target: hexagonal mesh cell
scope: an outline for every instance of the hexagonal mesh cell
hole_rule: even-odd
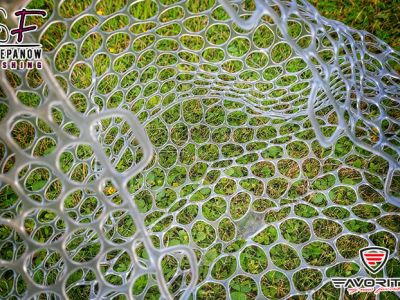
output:
[[[359,249],[372,244],[390,249],[390,258],[382,274],[398,277],[400,267],[398,237],[400,230],[399,108],[400,82],[400,54],[370,34],[321,17],[311,5],[304,1],[150,0],[46,1],[31,2],[27,7],[45,9],[48,17],[27,20],[40,26],[33,39],[41,43],[46,63],[43,70],[1,70],[0,113],[0,298],[5,299],[288,299],[342,299],[349,296],[332,285],[331,277],[366,275],[358,254]]]

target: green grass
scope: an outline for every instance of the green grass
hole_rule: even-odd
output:
[[[266,24],[260,25],[249,38],[236,34],[245,31],[219,23],[209,26],[210,19],[225,20],[229,17],[220,7],[207,12],[216,2],[190,0],[184,5],[196,15],[188,17],[182,7],[174,7],[175,0],[160,1],[173,7],[157,16],[159,6],[154,1],[146,0],[127,5],[124,0],[110,1],[101,0],[95,5],[95,13],[81,18],[68,29],[61,23],[52,23],[41,39],[44,51],[54,50],[68,32],[79,47],[72,43],[63,43],[55,57],[55,67],[60,73],[58,80],[65,90],[67,79],[78,91],[68,97],[78,113],[119,107],[129,110],[140,118],[155,149],[155,158],[147,168],[129,181],[128,188],[156,248],[187,244],[195,248],[200,276],[196,293],[199,299],[224,299],[228,293],[232,299],[283,298],[291,292],[289,282],[293,281],[298,292],[305,293],[315,288],[314,299],[338,299],[338,292],[330,283],[320,286],[323,271],[330,277],[355,275],[361,267],[354,263],[336,263],[338,258],[352,259],[358,257],[358,250],[370,243],[398,252],[395,236],[400,232],[399,207],[384,202],[382,177],[386,176],[389,164],[383,159],[355,146],[347,137],[340,137],[332,147],[324,148],[320,145],[307,118],[288,120],[262,116],[240,102],[226,99],[222,95],[245,98],[268,110],[300,110],[308,99],[310,72],[301,58],[291,58],[292,50],[286,43],[273,44],[275,36]],[[398,49],[399,30],[391,24],[398,23],[396,3],[358,1],[332,3],[320,0],[317,5],[323,14],[375,33]],[[69,234],[66,244],[66,254],[76,262],[101,261],[101,271],[108,283],[118,287],[130,278],[120,275],[132,266],[133,260],[124,250],[114,249],[99,259],[100,242],[96,233],[90,228]],[[123,172],[140,160],[143,155],[135,140],[125,150],[123,137],[129,129],[124,119],[102,119],[100,130],[105,152],[119,172]],[[49,156],[58,145],[48,124],[31,116],[24,116],[11,127],[11,137],[21,149],[36,156]],[[63,187],[48,169],[30,167],[19,171],[19,177],[33,201],[44,203],[57,200]],[[62,202],[67,218],[82,224],[89,224],[98,219],[105,208],[89,189],[70,192]],[[77,183],[90,182],[89,172],[97,163],[90,145],[76,145],[65,150],[59,158],[60,170]],[[65,232],[65,222],[50,210],[35,211],[41,223],[30,215],[23,224],[27,234],[40,243],[58,240]],[[106,216],[103,226],[105,238],[118,246],[133,237],[136,231],[135,220],[125,210],[116,210]],[[21,238],[8,226],[0,226],[0,241],[5,259],[11,260],[25,252]],[[83,268],[69,275],[67,287],[84,278],[87,284],[73,287],[68,294],[71,299],[86,299],[96,279],[94,273]],[[189,264],[168,255],[162,261],[163,274],[172,292],[182,287],[183,276],[173,276]],[[60,274],[55,271],[46,273],[37,267],[44,258],[44,250],[39,250],[32,262],[34,282],[50,286]],[[136,278],[132,288],[134,295],[140,295],[147,289],[144,299],[158,299],[161,293],[156,285],[150,286],[149,274]],[[0,209],[12,215],[20,200],[10,185],[0,187]],[[318,121],[328,137],[337,126],[337,117],[329,107],[317,111]],[[67,122],[61,107],[52,109],[53,121],[72,137],[80,134],[78,126]],[[88,7],[89,2],[64,1],[59,12],[65,18],[75,17]],[[37,92],[20,91],[17,96],[22,105],[35,108],[41,105],[42,99]],[[15,164],[15,158],[7,152],[7,147],[0,142],[0,157],[3,172],[7,173]],[[124,201],[110,180],[102,192],[116,207]],[[6,271],[0,278],[0,297],[7,296],[14,281],[12,272]],[[44,82],[36,70],[27,74],[27,87],[41,91]],[[127,16],[117,14],[100,24],[100,17],[108,16],[125,7],[135,21],[131,25]],[[6,76],[12,87],[17,89],[24,79],[8,70]],[[288,26],[290,36],[297,37],[301,28],[297,22],[289,21]],[[5,240],[13,233],[19,248],[15,255]],[[50,11],[55,8],[49,1],[36,1],[32,4]],[[60,254],[56,253],[45,261],[50,267],[61,262]],[[143,244],[136,247],[137,255],[145,261],[149,258]],[[388,273],[395,274],[399,264],[394,257],[387,266]],[[216,280],[230,280],[227,289],[219,283],[204,282],[207,275]],[[305,36],[297,42],[302,47],[307,47],[311,40]],[[7,105],[0,102],[0,119],[7,114]],[[331,60],[331,52],[319,53],[325,61]],[[261,295],[256,282],[251,275],[260,275]],[[73,65],[78,53],[86,61]],[[98,93],[92,100],[88,90],[92,88]],[[297,75],[307,81],[296,85]],[[269,49],[265,52],[250,47],[253,41],[255,47]],[[180,35],[183,28],[194,35]],[[334,240],[338,255],[328,242]],[[285,66],[266,66],[271,61]],[[302,259],[310,268],[299,267]],[[370,118],[377,110],[370,106]],[[286,243],[276,243],[279,235]],[[398,193],[398,188],[393,184],[392,193]],[[105,35],[90,31],[98,25],[97,30]],[[352,234],[341,234],[346,227]],[[180,42],[184,48],[176,54]],[[235,275],[236,270],[243,271],[244,275]],[[271,245],[269,253],[262,247]],[[24,290],[23,284],[18,282],[17,287]],[[302,294],[292,299],[304,299]],[[245,8],[252,10],[251,2]],[[210,90],[216,96],[206,95]]]
[[[400,49],[400,29],[393,24],[399,24],[400,7],[398,1],[388,1],[360,0],[350,1],[346,0],[334,1],[320,1],[312,0],[310,1],[322,15],[328,18],[340,21],[351,27],[358,29],[365,30],[375,35],[386,42],[399,52]]]

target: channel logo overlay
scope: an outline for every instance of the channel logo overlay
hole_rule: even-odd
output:
[[[400,278],[390,278],[384,277],[380,278],[362,277],[358,277],[356,278],[332,278],[332,282],[335,288],[345,288],[350,295],[357,293],[372,293],[378,294],[385,291],[400,292]],[[359,251],[360,258],[365,269],[370,273],[375,274],[381,271],[385,266],[389,258],[389,250],[382,247],[372,246],[364,248]]]
[[[28,27],[25,23],[28,16],[46,17],[47,15],[46,11],[42,10],[35,10],[33,9],[29,10],[24,8],[13,13],[19,20],[17,28],[10,29],[4,24],[0,23],[0,68],[3,69],[34,69],[32,68],[42,69],[42,45],[37,43],[24,43],[24,37],[27,33],[38,30],[38,25],[30,25]],[[4,8],[0,7],[0,13],[5,20],[8,17],[7,12]],[[15,35],[14,43],[9,43]]]
[[[381,247],[368,247],[360,250],[360,257],[363,264],[366,269],[373,274],[377,273],[384,268],[385,264],[386,264],[389,257],[389,250],[385,248]]]

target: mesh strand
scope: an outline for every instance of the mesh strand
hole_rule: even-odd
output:
[[[235,297],[239,285],[250,287],[242,292],[249,298],[287,298],[297,294],[301,298],[327,299],[344,297],[343,291],[336,290],[329,281],[329,269],[359,264],[358,249],[374,244],[390,248],[392,265],[398,267],[399,197],[399,75],[394,68],[399,66],[399,54],[370,34],[321,17],[311,5],[302,1],[188,1],[138,1],[121,5],[101,1],[81,5],[80,13],[72,15],[73,2],[58,2],[35,38],[42,43],[47,63],[42,71],[1,71],[1,111],[7,111],[1,119],[1,193],[0,280],[7,285],[1,296],[7,299],[24,298],[117,299],[130,298],[141,299],[160,294],[162,298],[222,299]],[[23,104],[26,99],[39,102],[35,108]],[[362,267],[352,275],[367,275]],[[302,278],[318,283],[309,286]],[[390,276],[388,267],[383,274]]]

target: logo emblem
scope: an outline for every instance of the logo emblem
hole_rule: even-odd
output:
[[[389,250],[385,248],[381,247],[374,246],[370,247],[367,247],[360,250],[360,257],[363,264],[366,269],[373,274],[375,274],[382,270],[388,260],[389,256]]]
[[[5,24],[0,23],[0,69],[34,69],[32,68],[42,69],[42,45],[38,43],[24,43],[25,35],[30,32],[38,30],[38,25],[30,25],[24,24],[28,16],[37,16],[46,17],[47,15],[45,10],[26,9],[24,8],[13,13],[19,20],[18,27],[13,29],[8,28]],[[8,13],[4,8],[0,7],[0,16],[7,20]],[[17,37],[12,40],[12,36]]]

